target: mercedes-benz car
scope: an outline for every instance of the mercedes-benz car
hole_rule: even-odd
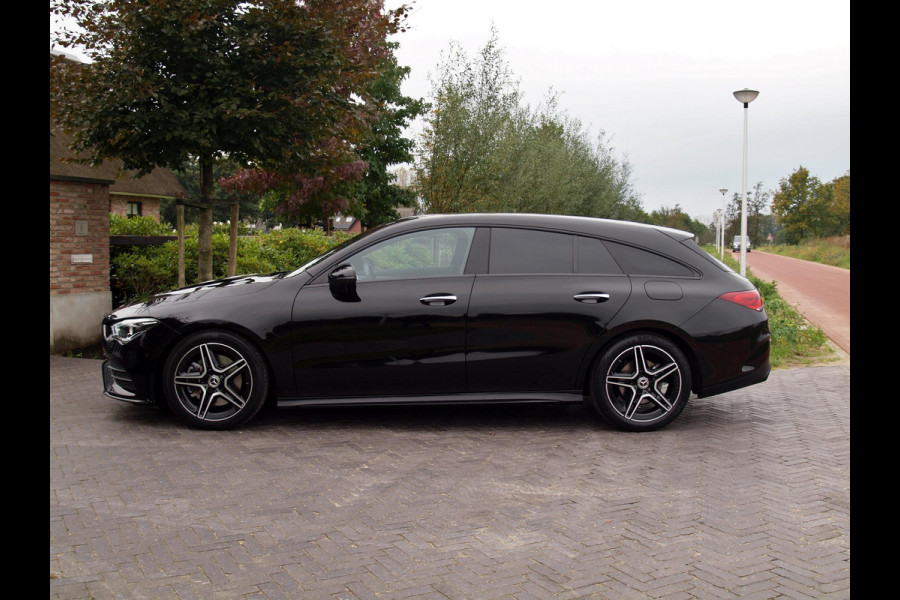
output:
[[[248,423],[267,401],[283,407],[408,404],[537,402],[586,403],[611,425],[622,430],[649,431],[668,425],[682,412],[692,394],[704,398],[765,381],[770,373],[768,317],[755,285],[698,247],[689,232],[636,223],[581,217],[514,214],[459,214],[410,217],[368,230],[293,271],[230,277],[159,294],[145,302],[119,308],[102,321],[105,357],[102,372],[105,396],[126,402],[167,406],[191,428],[231,429]]]

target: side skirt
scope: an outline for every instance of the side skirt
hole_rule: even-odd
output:
[[[354,397],[316,398],[281,398],[276,402],[279,407],[314,406],[382,405],[388,405],[459,404],[533,403],[582,403],[585,398],[581,393],[563,392],[540,392],[538,393],[475,393],[444,395],[410,396],[376,396]]]

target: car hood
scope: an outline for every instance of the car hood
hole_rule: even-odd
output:
[[[145,302],[116,309],[113,314],[118,317],[145,314],[156,317],[165,316],[187,304],[193,304],[199,302],[213,302],[223,299],[233,299],[237,296],[254,294],[270,286],[284,278],[285,273],[281,272],[267,275],[261,274],[242,275],[217,280],[213,280],[158,294]]]

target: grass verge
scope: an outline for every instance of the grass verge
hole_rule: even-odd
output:
[[[850,235],[809,240],[797,245],[767,245],[760,247],[767,252],[820,263],[847,269],[850,269]]]

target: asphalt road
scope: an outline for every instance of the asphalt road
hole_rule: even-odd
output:
[[[833,343],[846,353],[850,354],[850,270],[755,250],[747,254],[747,268],[755,276],[766,281],[774,281],[781,297],[795,308],[811,323],[820,328]],[[734,257],[739,260],[739,255],[734,252]]]

